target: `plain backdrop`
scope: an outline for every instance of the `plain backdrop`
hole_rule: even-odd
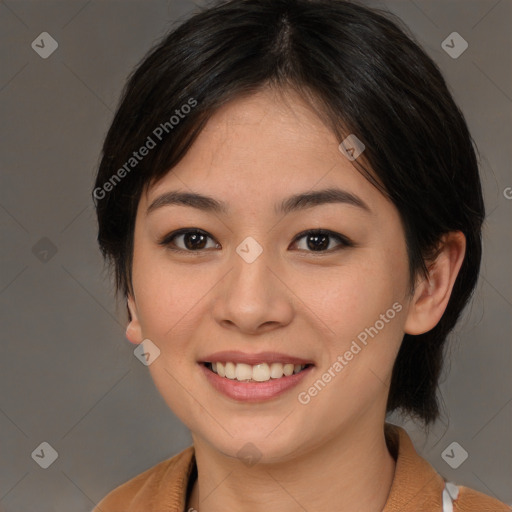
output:
[[[133,354],[134,347],[125,339],[124,309],[117,306],[96,242],[96,227],[91,192],[102,143],[127,75],[153,44],[196,6],[187,0],[157,1],[119,1],[107,0],[37,1],[5,0],[0,3],[0,103],[1,107],[0,256],[0,391],[0,510],[7,512],[88,512],[111,489],[160,461],[179,452],[192,442],[188,431],[168,409],[154,387],[147,369]],[[488,216],[484,227],[484,262],[475,298],[451,337],[450,356],[442,382],[443,418],[426,436],[413,422],[391,419],[406,426],[420,452],[446,479],[475,488],[512,504],[512,388],[511,371],[512,297],[511,274],[512,233],[511,110],[512,105],[511,0],[407,1],[368,2],[397,13],[441,69],[467,119],[472,135],[479,149]],[[440,44],[455,31],[469,44],[463,55],[453,59]],[[45,31],[58,43],[58,48],[45,59],[31,45]],[[465,450],[469,457],[455,470],[444,461],[445,449]],[[52,454],[47,442],[59,456],[46,470],[39,466],[36,453]]]

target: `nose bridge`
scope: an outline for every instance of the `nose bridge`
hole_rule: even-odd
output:
[[[235,326],[242,330],[249,332],[257,332],[263,325],[267,327],[286,324],[291,320],[292,308],[286,289],[275,275],[276,271],[271,268],[275,265],[275,261],[270,261],[270,251],[266,251],[253,237],[248,237],[237,246],[230,259],[231,270],[226,277],[222,291],[217,299],[214,314],[217,321],[225,325]]]
[[[259,308],[263,307],[264,303],[268,301],[270,292],[273,288],[271,281],[271,276],[269,254],[254,238],[248,237],[238,246],[231,259],[233,267],[229,280],[229,297],[237,301],[239,305],[247,310]]]

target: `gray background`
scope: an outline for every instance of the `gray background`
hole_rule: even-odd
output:
[[[190,435],[165,405],[151,382],[147,369],[133,356],[133,347],[124,337],[124,309],[116,304],[96,243],[96,225],[90,193],[102,143],[126,76],[147,50],[179,18],[194,10],[194,4],[185,0],[159,1],[5,1],[0,2],[1,49],[0,94],[1,115],[0,250],[0,311],[2,356],[0,362],[0,510],[7,512],[89,511],[112,488],[191,444]],[[404,423],[419,450],[445,478],[477,489],[512,504],[512,390],[510,373],[512,328],[511,229],[512,200],[505,197],[507,187],[512,187],[511,156],[511,1],[404,1],[370,2],[397,13],[441,68],[467,119],[480,153],[488,216],[484,233],[484,264],[475,298],[452,336],[451,357],[441,388],[446,412],[427,437],[413,422]],[[441,47],[441,42],[456,30],[470,45],[458,59],[451,58]],[[47,469],[40,468],[30,455],[45,440],[58,452],[58,459]],[[440,455],[455,440],[470,454],[458,469],[450,468]],[[43,32],[48,32],[60,45],[51,56],[43,60],[30,45]]]

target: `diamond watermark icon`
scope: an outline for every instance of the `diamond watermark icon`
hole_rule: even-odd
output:
[[[468,453],[458,442],[453,442],[445,448],[441,455],[443,459],[452,469],[456,469],[462,465],[464,461],[468,458]]]
[[[41,58],[46,59],[58,48],[58,43],[50,34],[46,32],[42,32],[31,44],[32,49],[38,53]]]
[[[44,237],[37,241],[32,248],[32,252],[41,262],[45,263],[49,261],[57,252],[57,248],[49,238]]]
[[[262,454],[256,446],[252,443],[248,442],[237,452],[237,457],[245,464],[250,467],[256,464],[261,458]]]
[[[148,366],[154,362],[160,355],[160,350],[150,339],[146,339],[134,349],[134,355],[146,366]]]
[[[58,454],[56,450],[47,442],[43,442],[32,452],[31,457],[41,468],[46,469],[58,458]]]
[[[351,161],[353,161],[361,155],[365,149],[364,143],[354,134],[350,134],[340,143],[339,148],[340,152],[347,158]]]
[[[442,49],[448,54],[451,58],[456,59],[469,47],[468,43],[460,34],[456,32],[452,32],[441,44]]]
[[[252,237],[249,236],[240,243],[236,249],[236,251],[247,263],[251,263],[255,261],[263,251],[263,249],[259,243]]]

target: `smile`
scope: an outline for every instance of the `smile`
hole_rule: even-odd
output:
[[[243,363],[225,362],[206,362],[205,366],[214,373],[223,378],[245,382],[266,382],[272,379],[278,379],[300,373],[307,367],[312,365],[308,364],[278,363],[280,362],[266,363],[261,363],[253,365]]]
[[[245,363],[233,362],[244,357],[235,358],[232,352],[229,357],[222,357],[223,361],[219,361],[215,356],[212,361],[204,360],[198,365],[211,388],[222,395],[238,402],[263,402],[277,398],[298,385],[316,367],[313,363],[289,357],[282,358],[281,362],[275,361],[275,357],[266,358],[267,362],[260,362],[253,356],[245,356]],[[285,362],[290,360],[296,359],[292,362]]]

